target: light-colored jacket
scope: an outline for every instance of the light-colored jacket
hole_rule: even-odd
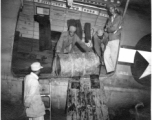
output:
[[[32,72],[24,78],[24,103],[26,111],[27,118],[28,117],[39,117],[44,115],[45,113],[45,107],[43,101],[42,103],[42,99],[40,95],[40,85],[38,81],[38,76],[34,73]]]
[[[61,34],[61,35],[56,47],[56,52],[59,53],[75,53],[80,52],[80,51],[76,45],[74,44],[78,43],[82,49],[83,49],[87,52],[93,51],[91,50],[93,49],[88,47],[85,45],[86,44],[82,42],[79,37],[78,37],[75,33],[73,37],[70,36],[68,31],[64,32]]]

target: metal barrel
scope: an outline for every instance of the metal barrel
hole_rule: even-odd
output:
[[[86,52],[88,53],[77,53],[63,54],[59,54],[54,58],[53,65],[53,71],[57,76],[66,77],[82,76],[94,74],[99,74],[98,68],[100,64],[100,62],[99,58],[95,53],[91,52]]]

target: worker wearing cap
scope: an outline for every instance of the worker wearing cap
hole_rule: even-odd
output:
[[[42,101],[40,94],[40,85],[38,81],[39,77],[38,77],[40,73],[40,70],[43,68],[39,62],[33,62],[35,63],[31,64],[31,70],[32,72],[24,78],[24,105],[26,110],[26,114],[29,119],[30,120],[44,120],[45,108],[44,103]]]
[[[121,32],[121,28],[120,24],[122,19],[122,16],[119,14],[118,13],[116,7],[112,5],[109,5],[108,8],[110,16],[105,27],[105,30],[108,34],[109,39],[104,53],[104,61],[106,68],[107,72],[110,73],[114,71],[115,69],[117,59],[119,44]]]
[[[75,44],[78,43],[83,50],[87,52],[88,52],[92,51],[92,47],[87,46],[84,42],[81,41],[79,37],[75,34],[76,30],[76,27],[74,25],[70,25],[72,26],[69,26],[69,31],[63,32],[61,35],[56,47],[56,53],[76,53],[81,52]]]

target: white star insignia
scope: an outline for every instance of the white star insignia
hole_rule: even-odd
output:
[[[148,63],[149,63],[147,67],[143,73],[140,77],[139,79],[143,78],[151,74],[151,52],[142,51],[138,51]]]

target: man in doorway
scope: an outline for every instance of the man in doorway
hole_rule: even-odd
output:
[[[111,5],[109,5],[108,8],[110,16],[105,27],[105,30],[108,34],[109,40],[105,49],[104,56],[104,60],[107,72],[107,73],[111,73],[114,72],[116,64],[118,53],[119,44],[121,35],[121,28],[120,24],[121,24],[122,17],[119,13],[118,15],[117,8],[115,6]]]
[[[83,42],[81,41],[79,37],[75,34],[76,30],[76,27],[74,25],[70,25],[72,26],[69,26],[69,31],[64,32],[62,33],[60,38],[57,44],[56,49],[56,53],[77,53],[81,52],[75,44],[78,43],[79,46],[80,44],[80,46],[85,52],[89,52],[92,51],[92,48],[88,46]]]
[[[29,119],[30,120],[44,120],[45,111],[45,107],[43,102],[42,101],[40,94],[40,85],[38,81],[39,77],[38,77],[40,73],[40,70],[43,68],[39,62],[35,62],[31,64],[31,73],[24,78],[24,105],[26,110],[26,114]]]

